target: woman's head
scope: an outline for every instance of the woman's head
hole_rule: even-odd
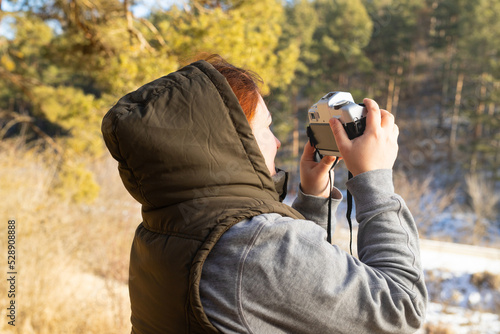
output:
[[[263,80],[254,72],[237,67],[227,62],[218,55],[212,55],[204,59],[213,66],[224,76],[231,87],[241,106],[252,129],[252,131],[264,158],[269,171],[272,176],[276,173],[274,161],[277,150],[281,145],[280,141],[275,137],[270,128],[272,117],[260,93],[259,85]]]

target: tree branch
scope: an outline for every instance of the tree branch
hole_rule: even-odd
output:
[[[150,21],[143,18],[139,18],[140,22],[144,24],[155,36],[157,40],[161,46],[166,46],[166,43],[160,32],[158,30]]]
[[[7,117],[11,119],[4,127],[0,129],[0,141],[4,138],[10,128],[19,123],[25,123],[32,128],[32,130],[47,142],[52,148],[52,149],[58,153],[62,153],[62,149],[53,139],[37,126],[34,123],[34,118],[29,116],[23,115],[18,114],[14,112],[5,112],[0,115],[2,118]]]
[[[124,0],[124,9],[126,17],[127,23],[127,29],[131,35],[137,39],[141,45],[141,48],[146,48],[148,51],[153,52],[154,50],[144,37],[141,32],[136,29],[133,24],[133,15],[131,11],[129,9],[129,0]]]

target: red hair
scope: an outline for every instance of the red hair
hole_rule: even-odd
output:
[[[238,100],[248,121],[251,122],[254,116],[259,99],[260,91],[259,86],[263,81],[258,74],[252,71],[237,67],[229,63],[217,54],[213,54],[203,59],[208,62],[224,76],[232,89]]]

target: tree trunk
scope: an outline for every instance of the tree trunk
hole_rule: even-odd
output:
[[[451,78],[451,74],[455,72],[453,59],[456,51],[455,45],[455,41],[450,42],[452,43],[447,44],[446,51],[446,59],[448,60],[444,66],[443,75],[443,83],[441,99],[441,111],[439,115],[439,125],[442,126],[448,110],[447,105],[448,107],[448,95],[450,84]]]
[[[392,112],[393,115],[396,116],[398,107],[400,91],[401,87],[402,80],[403,68],[402,64],[400,64],[397,69],[397,74],[396,79],[398,80],[398,84],[395,85],[393,101],[392,106],[393,111]]]
[[[484,100],[486,96],[486,89],[485,80],[487,75],[484,71],[481,76],[480,87],[480,92],[479,103],[476,110],[476,123],[474,127],[474,144],[481,140],[481,138],[483,135],[483,121],[482,117],[484,113],[486,108]],[[470,168],[471,173],[475,173],[477,169],[477,165],[479,158],[479,153],[475,148],[472,154]]]
[[[385,109],[391,113],[392,111],[392,105],[394,92],[395,78],[394,76],[390,76],[388,85],[387,102],[386,107]]]
[[[480,89],[480,100],[478,106],[476,110],[476,114],[478,119],[478,121],[475,126],[475,130],[474,133],[475,139],[477,139],[481,137],[483,133],[483,126],[482,115],[484,114],[485,110],[485,102],[484,102],[486,95],[486,87],[485,83],[486,75],[487,75],[484,71],[481,76]]]
[[[494,158],[493,179],[496,180],[500,179],[500,168],[497,168],[497,166],[500,166],[500,140],[493,140],[493,146],[497,148],[496,149],[494,154]],[[488,107],[488,114],[489,118],[493,119],[495,116],[495,103],[491,102]],[[495,131],[489,122],[486,127],[486,128],[490,135]]]
[[[494,163],[495,161],[494,166],[499,166],[500,164],[500,140],[496,140],[496,141],[495,145],[497,149],[495,150]],[[500,177],[500,168],[493,168],[493,180],[498,180]]]
[[[461,101],[462,90],[463,86],[464,76],[460,68],[457,81],[453,113],[451,121],[452,122],[451,126],[450,141],[451,157],[453,158],[455,154],[456,144],[457,128],[458,126],[459,112]]]
[[[129,0],[124,0],[123,4],[127,23],[127,29],[129,33],[130,42],[131,46],[133,43],[133,39],[135,38],[139,41],[141,49],[145,48],[151,52],[154,51],[154,50],[146,39],[139,30],[134,27],[133,20],[133,14],[130,9],[130,5]]]
[[[292,98],[292,114],[294,115],[293,122],[292,144],[292,156],[295,160],[299,155],[299,109],[297,101],[297,95],[294,94]]]
[[[300,180],[300,165],[298,162],[299,158],[300,142],[300,133],[299,128],[300,124],[299,119],[299,114],[300,108],[298,98],[299,100],[298,93],[292,93],[291,96],[291,110],[293,117],[292,143],[291,155],[293,159],[295,168],[289,170],[290,174],[288,184],[293,184],[291,185],[299,184]],[[295,194],[294,187],[292,187],[290,195]]]
[[[450,75],[452,71],[451,50],[451,45],[448,45],[447,50],[447,58],[449,61],[444,65],[443,74],[443,82],[441,96],[441,111],[439,115],[439,125],[442,126],[445,118],[445,111],[447,110],[448,98],[449,83],[450,79]]]
[[[437,19],[435,15],[432,15],[430,20],[429,31],[429,36],[430,36],[434,37],[436,34],[436,27]],[[435,11],[439,4],[437,0],[434,0],[431,6],[432,10]]]
[[[412,92],[415,90],[415,72],[416,54],[415,47],[416,46],[412,47],[408,55],[408,79],[407,77],[408,83],[408,87],[407,91]],[[397,75],[400,77],[400,82],[402,82],[402,77],[401,77],[403,70],[402,66],[401,64],[399,68],[398,66],[398,73],[400,72],[402,73]],[[399,100],[399,93],[397,97]]]
[[[488,115],[491,117],[495,116],[494,115],[495,105],[492,101],[490,104],[489,102],[488,109]]]
[[[349,78],[348,75],[342,73],[340,74],[339,75],[339,79],[338,79],[340,90],[345,91],[349,91],[349,87],[348,86],[349,82]]]

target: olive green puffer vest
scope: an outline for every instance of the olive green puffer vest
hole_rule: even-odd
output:
[[[105,142],[111,154],[118,162],[119,173],[125,186],[132,196],[142,204],[143,221],[137,229],[131,251],[129,285],[132,310],[132,333],[218,333],[205,315],[199,294],[199,284],[204,261],[218,240],[230,227],[244,219],[271,212],[295,218],[303,218],[299,213],[280,202],[264,160],[238,101],[224,77],[208,63],[199,61],[169,75],[156,80],[123,97],[104,117],[102,127]]]

